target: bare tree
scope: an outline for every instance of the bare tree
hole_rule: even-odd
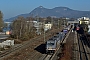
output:
[[[34,29],[33,24],[31,20],[34,19],[32,17],[28,17],[26,18],[22,17],[18,17],[17,19],[13,21],[12,28],[13,34],[12,34],[14,38],[17,38],[18,40],[18,38],[22,40],[27,40],[35,36],[35,27]]]
[[[4,25],[3,19],[3,15],[1,11],[0,12],[0,31],[4,31],[2,29]]]

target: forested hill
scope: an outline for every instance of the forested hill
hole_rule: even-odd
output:
[[[71,9],[67,7],[56,7],[52,9],[48,9],[43,7],[44,6],[40,6],[36,8],[29,13],[25,14],[21,14],[17,16],[13,17],[10,18],[5,20],[6,21],[12,21],[19,16],[28,17],[28,16],[32,16],[33,14],[33,17],[37,16],[37,15],[41,17],[46,17],[50,16],[55,17],[63,17],[72,18],[85,17],[83,16],[87,17],[90,17],[90,11],[80,11]]]

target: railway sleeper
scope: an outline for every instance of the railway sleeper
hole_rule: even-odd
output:
[[[55,52],[55,50],[49,50],[45,52],[48,54],[54,54]]]

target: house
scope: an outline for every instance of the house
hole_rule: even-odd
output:
[[[90,22],[89,20],[88,20],[81,20],[80,19],[79,24],[84,24],[82,23],[89,24]]]
[[[90,19],[87,17],[80,17],[82,18],[78,18],[79,24],[84,24],[82,23],[89,24],[90,23]]]
[[[44,24],[44,30],[46,31],[52,28],[52,24],[50,23],[46,23],[48,24]]]

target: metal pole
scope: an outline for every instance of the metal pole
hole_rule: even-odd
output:
[[[60,26],[59,25],[59,19],[58,22],[58,30]]]
[[[51,21],[53,27],[53,18],[51,18]]]
[[[44,31],[44,43],[45,41],[45,29]]]
[[[45,41],[45,20],[44,22],[44,43]]]
[[[22,30],[22,22],[21,20],[21,25],[20,32],[20,36],[21,38]]]
[[[64,21],[64,29],[65,27],[65,19]]]

